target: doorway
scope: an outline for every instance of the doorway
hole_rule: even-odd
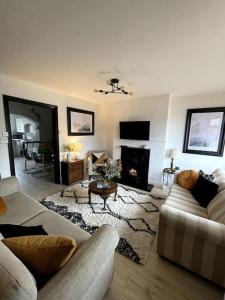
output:
[[[3,95],[4,108],[6,125],[6,129],[9,135],[9,143],[8,143],[10,167],[11,175],[24,176],[24,178],[30,178],[27,176],[60,184],[60,167],[59,148],[58,125],[58,106],[47,104],[29,100],[11,96]]]

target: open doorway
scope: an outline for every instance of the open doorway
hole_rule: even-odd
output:
[[[34,178],[49,182],[60,183],[60,172],[58,130],[58,110],[57,106],[42,103],[5,95],[3,95],[4,106],[6,125],[6,129],[9,134],[9,155],[11,175],[15,175],[25,180],[29,180],[30,176]]]

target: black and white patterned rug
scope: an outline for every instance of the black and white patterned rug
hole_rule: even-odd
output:
[[[88,203],[88,187],[89,181],[85,181],[71,186],[59,193],[48,197],[42,201],[43,205],[68,219],[78,226],[91,234],[95,232],[102,224],[109,224],[115,228],[120,236],[120,240],[117,248],[117,252],[125,256],[138,264],[145,264],[151,251],[152,245],[158,229],[159,214],[159,210],[164,201],[164,199],[155,196],[151,196],[149,193],[136,190],[122,185],[118,185],[117,201],[113,201],[114,193],[107,199],[106,210],[103,210],[103,201],[99,196],[92,194],[91,199],[91,204]]]

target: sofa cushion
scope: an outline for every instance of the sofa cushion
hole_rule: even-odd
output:
[[[225,170],[221,168],[216,169],[212,174],[215,176],[214,182],[218,184],[219,185],[218,192],[222,192],[220,191],[225,190]]]
[[[196,183],[198,179],[199,175],[199,173],[193,170],[185,170],[181,172],[177,175],[177,183],[182,187],[189,190],[192,190]]]
[[[26,226],[7,224],[0,224],[0,233],[6,238],[21,236],[36,235],[46,235],[48,234],[44,229],[42,225],[34,226]]]
[[[107,160],[107,154],[104,152],[93,152],[91,156],[92,158],[92,162],[95,164],[104,164]]]
[[[218,177],[222,175],[225,175],[225,170],[221,168],[219,168],[215,169],[212,173],[215,177]]]
[[[0,224],[7,224],[7,223],[20,225],[21,224],[30,219],[36,215],[42,212],[47,210],[45,207],[38,202],[32,199],[32,198],[21,192],[15,192],[15,193],[8,195],[4,197],[6,203],[7,209],[5,213],[5,214],[0,217]],[[40,223],[36,225],[40,225],[42,223]]]
[[[36,225],[42,224],[45,229],[48,233],[48,234],[65,235],[69,236],[76,240],[77,246],[79,247],[82,243],[90,238],[90,234],[80,228],[72,223],[72,222],[66,219],[53,211],[49,210],[46,211],[34,217],[30,220],[23,224],[27,226]]]
[[[206,173],[202,170],[199,170],[199,174],[203,176],[205,178],[211,181],[214,181],[215,179],[215,175]]]
[[[32,236],[14,237],[1,240],[26,266],[30,268],[30,270],[39,276],[48,277],[54,274],[58,270],[65,265],[74,253],[76,249],[76,244],[75,240],[70,237],[65,236],[53,235],[49,236],[43,235]]]
[[[200,175],[195,186],[194,187],[192,191],[192,194],[199,203],[202,206],[206,208],[211,200],[216,196],[218,189],[219,186],[215,183],[205,178],[201,175]]]
[[[0,195],[0,216],[4,214],[6,210],[6,205],[4,200]]]
[[[224,224],[225,224],[225,190],[223,190],[215,196],[215,197],[209,204],[207,208],[207,211],[210,219],[217,222]]]
[[[198,205],[193,204],[189,202],[185,201],[184,202],[182,198],[172,197],[174,196],[169,196],[166,201],[165,205],[175,208],[179,210],[187,212],[191,214],[205,218],[209,219],[208,218],[207,210],[204,208]]]
[[[9,300],[21,299],[26,300],[33,300],[37,299],[37,290],[35,281],[33,277],[29,271],[19,259],[0,241],[0,299]]]
[[[187,212],[204,218],[208,218],[207,210],[199,205],[198,201],[194,199],[194,198],[189,190],[183,188],[177,184],[173,184],[171,187],[169,196],[167,197],[165,205],[175,208],[179,210]]]
[[[180,199],[182,201],[194,204],[195,205],[199,206],[199,204],[196,199],[192,196],[191,191],[188,190],[183,188],[177,184],[173,184],[171,187],[170,194],[170,196]]]

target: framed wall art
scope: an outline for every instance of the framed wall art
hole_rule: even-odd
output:
[[[68,131],[68,135],[71,136],[79,136],[90,135],[94,135],[94,116],[95,118],[94,112],[78,109],[67,107],[67,113]]]
[[[183,152],[203,155],[218,156],[223,156],[224,147],[225,129],[225,107],[218,107],[216,108],[188,109],[187,112],[186,126],[184,140]]]

